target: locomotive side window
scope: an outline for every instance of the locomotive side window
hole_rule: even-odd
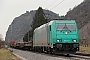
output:
[[[51,30],[51,24],[50,26],[50,32]]]

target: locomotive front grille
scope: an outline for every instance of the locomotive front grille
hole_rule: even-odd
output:
[[[56,44],[57,49],[58,48],[61,48],[62,46],[62,44]]]
[[[73,50],[79,48],[79,44],[77,42],[76,44],[70,43],[62,43],[64,44],[60,43],[56,43],[58,44],[55,44],[56,49],[62,50],[66,50],[64,51],[69,50]]]

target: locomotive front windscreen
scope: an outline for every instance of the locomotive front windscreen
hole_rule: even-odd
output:
[[[56,30],[76,30],[75,24],[56,24]]]

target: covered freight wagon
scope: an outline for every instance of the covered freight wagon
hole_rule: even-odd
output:
[[[11,40],[10,43],[10,47],[14,47],[15,41],[16,40]]]

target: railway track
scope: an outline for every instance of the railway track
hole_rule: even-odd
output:
[[[43,53],[35,52],[33,53],[37,53],[50,56],[54,57],[63,58],[70,60],[90,60],[90,54],[87,54],[79,53],[67,55],[63,54],[51,54]]]
[[[70,54],[69,56],[62,54],[53,54],[55,55],[48,54],[48,55],[53,57],[64,58],[68,60],[90,60],[90,56],[86,56],[78,55]]]
[[[64,54],[50,54],[44,53],[34,52],[35,53],[45,55],[54,57],[63,58],[69,60],[90,60],[90,56],[86,54],[77,54],[73,55],[75,54],[70,54],[69,56]],[[32,52],[34,51],[30,51]],[[84,56],[85,55],[87,56]]]
[[[74,57],[75,57],[86,60],[90,60],[90,56],[86,56],[76,55],[70,55]]]
[[[45,53],[40,53],[38,52],[25,50],[20,50],[23,51],[30,52],[43,55],[54,57],[67,59],[68,60],[90,60],[90,56],[85,54],[77,54],[73,55],[75,54],[70,54],[69,56],[64,54],[47,54],[44,52]],[[10,50],[10,49],[9,48],[9,50]]]

